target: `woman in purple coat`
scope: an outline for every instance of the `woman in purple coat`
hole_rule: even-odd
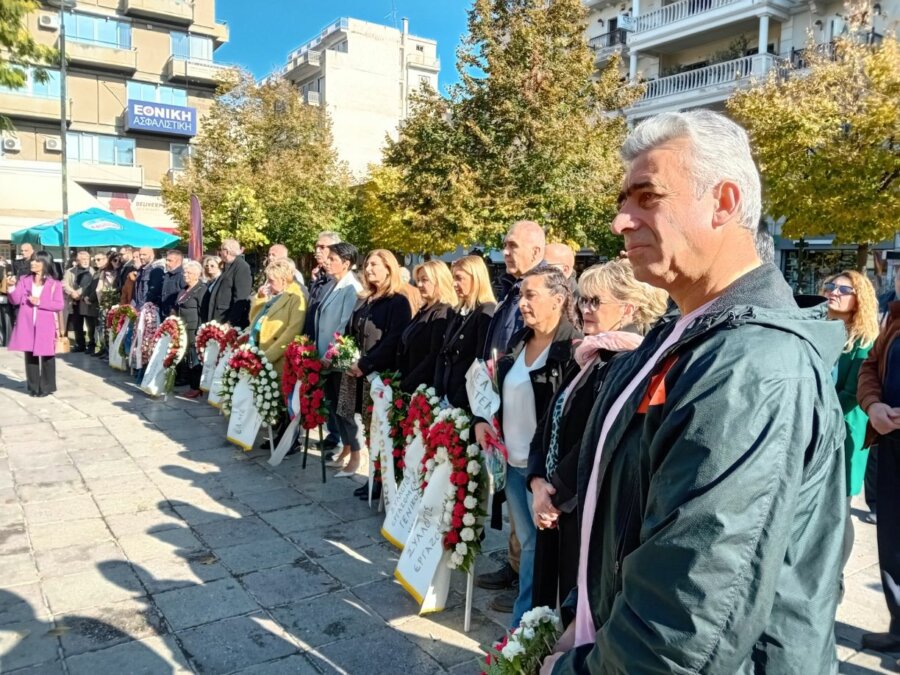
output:
[[[61,283],[54,278],[52,257],[45,250],[35,254],[30,264],[31,274],[20,277],[14,289],[9,292],[9,302],[19,306],[16,323],[7,349],[24,352],[27,386],[30,396],[44,397],[56,391],[55,368],[55,350],[58,327],[58,314],[64,307],[64,295]]]

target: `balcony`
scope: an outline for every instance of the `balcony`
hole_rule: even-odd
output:
[[[86,185],[110,187],[135,188],[143,188],[143,168],[139,166],[123,166],[107,164],[79,162],[71,161],[68,166],[68,171],[71,178],[78,183]]]
[[[626,112],[631,119],[646,117],[668,110],[681,110],[720,103],[728,98],[737,88],[746,86],[755,78],[765,77],[774,67],[787,67],[786,60],[770,54],[748,56],[672,75],[647,82],[644,96]]]
[[[134,73],[137,69],[136,49],[126,48],[113,43],[76,41],[67,38],[65,47],[67,60],[70,64],[105,70],[110,70],[128,73]]]
[[[140,17],[145,17],[153,19],[160,19],[189,26],[193,21],[192,3],[187,0],[123,0],[123,10],[126,15]]]
[[[331,23],[321,30],[319,34],[291,52],[288,58],[289,62],[293,61],[307,52],[314,51],[322,51],[313,49],[317,47],[329,36],[339,32],[345,32],[349,27],[349,20],[346,18],[341,18]]]
[[[317,91],[307,91],[304,95],[303,100],[307,105],[316,106],[320,106],[320,93]]]
[[[210,61],[186,58],[172,55],[167,62],[164,71],[164,76],[167,81],[217,86],[221,81],[224,74],[230,67]]]
[[[809,66],[809,48],[803,48],[801,49],[792,49],[788,56],[792,68],[796,70],[806,70]],[[864,32],[858,32],[850,36],[855,42],[868,45],[877,46],[882,42],[883,36],[873,30]],[[837,53],[835,46],[836,42],[832,42],[819,44],[814,47],[815,52],[826,59],[831,61],[835,60]]]
[[[227,22],[217,22],[209,26],[196,23],[192,24],[190,30],[193,34],[206,36],[212,38],[215,44],[215,49],[228,42],[230,38],[230,30]]]
[[[659,48],[664,44],[685,41],[709,40],[744,30],[754,31],[758,25],[760,13],[764,12],[777,21],[786,21],[795,4],[795,0],[679,0],[671,4],[634,17],[634,30],[629,39],[629,47],[633,50],[644,51],[648,50],[667,51]],[[718,34],[715,29],[722,29]]]
[[[61,109],[59,97],[48,97],[36,96],[23,93],[0,90],[0,114],[16,119],[23,119],[59,122]],[[68,113],[67,117],[71,119],[71,107],[67,105]]]
[[[437,58],[428,56],[422,53],[414,52],[407,53],[407,64],[417,68],[434,72],[439,72],[440,68],[440,60]]]
[[[627,41],[627,31],[621,28],[617,29],[590,39],[588,44],[595,52],[595,62],[599,64],[607,60],[613,55],[622,53]]]
[[[291,80],[301,80],[306,79],[318,71],[321,66],[321,52],[317,51],[306,51],[292,58],[291,60],[282,72],[283,76]]]

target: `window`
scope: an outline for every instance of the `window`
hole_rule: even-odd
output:
[[[131,49],[131,27],[129,23],[106,17],[81,14],[67,13],[64,19],[67,39],[76,42],[83,42],[124,49]]]
[[[0,85],[0,92],[3,92],[43,98],[52,98],[59,99],[60,95],[60,75],[59,71],[49,70],[45,70],[48,80],[45,82],[41,82],[36,78],[35,69],[28,67],[20,67],[25,71],[26,81],[24,85],[19,88],[7,87]]]
[[[184,60],[207,61],[213,61],[213,44],[211,38],[191,35],[185,33],[175,32],[171,32],[171,52],[174,57]]]
[[[191,156],[191,148],[190,144],[172,143],[170,145],[170,168],[174,170],[180,171],[185,169],[186,160]]]
[[[130,138],[80,133],[67,133],[67,147],[70,158],[75,161],[90,163],[109,164],[121,166],[134,166],[135,140]]]
[[[127,81],[127,96],[128,100],[162,103],[166,104],[182,106],[187,106],[187,91],[183,89],[151,83],[132,81]]]
[[[339,42],[329,49],[337,52],[348,53],[348,42],[346,39]]]

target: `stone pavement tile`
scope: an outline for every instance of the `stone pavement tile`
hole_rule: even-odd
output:
[[[67,658],[66,662],[70,675],[93,675],[126,673],[133,675],[179,674],[192,672],[175,639],[171,635],[153,637],[138,641],[132,641],[112,647]]]
[[[92,490],[92,494],[102,514],[107,517],[119,514],[134,513],[147,510],[156,511],[161,505],[166,506],[168,502],[162,493],[151,483],[145,480],[140,483],[141,487],[135,486],[134,490],[125,492],[113,491],[101,493]]]
[[[130,598],[144,595],[144,591],[131,567],[125,562],[112,560],[100,563],[97,568],[65,576],[46,579],[41,582],[51,610],[57,614],[110,604]]]
[[[397,582],[392,579],[387,579],[356,587],[351,592],[384,619],[388,621],[403,619],[417,615],[420,607],[404,588]],[[448,597],[447,604],[450,608],[453,595]]]
[[[234,573],[239,575],[272,567],[295,563],[306,559],[305,555],[293,544],[281,538],[275,538],[238,545],[214,549],[214,553],[224,565]]]
[[[53,501],[29,503],[23,506],[26,519],[32,525],[51,523],[55,523],[92,518],[97,518],[101,515],[95,502],[89,494]]]
[[[16,503],[14,504],[0,504],[0,526],[9,525],[18,525],[24,523],[25,519],[25,514],[20,505]]]
[[[242,472],[237,474],[228,472],[219,474],[215,477],[221,485],[231,491],[236,497],[248,493],[272,491],[281,488],[287,487],[287,482],[278,476],[260,469],[258,472]]]
[[[327,511],[321,506],[317,504],[310,504],[262,514],[259,516],[283,534],[305,531],[310,529],[337,525],[341,522],[337,517]]]
[[[47,662],[52,662],[58,658],[58,643],[55,634],[51,632],[52,626],[46,622],[32,621],[5,627],[0,633],[0,665],[5,673],[13,670]]]
[[[340,589],[340,583],[327,573],[317,564],[309,560],[302,560],[293,564],[250,573],[241,578],[242,583],[263,607],[270,608],[302,599],[335,591]]]
[[[406,638],[428,653],[446,668],[469,662],[473,666],[476,659],[482,660],[484,656],[483,646],[489,645],[498,639],[504,629],[477,611],[473,609],[471,629],[468,634],[462,632],[464,621],[464,608],[459,607],[443,612],[431,614],[426,617],[416,616],[400,624],[397,629],[404,634]]]
[[[117,476],[86,477],[84,481],[93,495],[103,495],[117,493],[131,493],[142,492],[148,490],[156,490],[157,488],[149,476],[135,473]]]
[[[104,606],[91,608],[74,614],[66,614],[55,618],[63,649],[66,656],[102,649],[133,640],[165,634],[167,630],[162,616],[156,608],[145,599],[130,599]]]
[[[865,651],[857,654],[848,661],[840,664],[839,672],[845,675],[870,675],[882,673],[897,673],[896,663],[898,654],[881,654],[873,652]]]
[[[21,485],[17,487],[17,493],[21,502],[52,501],[72,497],[78,495],[87,493],[87,488],[80,478],[77,480],[62,482],[29,484],[27,485]]]
[[[172,626],[177,631],[226,618],[248,613],[258,609],[258,605],[234,578],[228,577],[198,585],[159,593],[153,596],[154,600]]]
[[[100,447],[113,446],[117,445],[117,439],[109,433],[100,435],[100,434],[86,436],[80,435],[67,439],[66,438],[67,448],[70,451],[93,450]]]
[[[346,590],[311,599],[304,600],[270,610],[272,615],[305,649],[315,648],[335,641],[364,635],[384,627],[383,619],[361,603]]]
[[[61,420],[51,419],[51,424],[58,430],[86,429],[103,427],[104,425],[99,419],[81,414],[79,417],[74,417],[70,419]]]
[[[325,570],[340,581],[344,587],[350,588],[384,579],[392,579],[399,555],[389,553],[387,548],[377,545],[363,548],[359,550],[348,550],[342,555],[336,555],[324,558],[317,561]]]
[[[195,530],[208,545],[213,548],[220,548],[232,545],[237,545],[279,537],[278,533],[256,516],[250,516],[227,520],[217,520],[193,526]]]
[[[46,578],[69,575],[94,568],[98,563],[116,560],[124,560],[124,555],[114,540],[97,542],[87,539],[84,544],[75,544],[61,548],[57,548],[41,551],[36,551],[35,556],[38,567],[42,576]]]
[[[205,673],[228,673],[250,666],[263,663],[298,653],[298,649],[280,627],[263,613],[223,620],[179,633],[178,637],[198,672]]]
[[[302,480],[295,479],[289,482],[296,487],[314,503],[322,503],[337,500],[345,499],[352,494],[352,490],[361,484],[353,481],[333,480],[329,474],[328,482],[324,484],[316,480],[309,478]]]
[[[193,500],[189,503],[181,499],[170,498],[170,502],[173,508],[183,520],[193,526],[225,519],[230,520],[238,519],[252,514],[252,510],[241,502],[233,498],[214,499],[204,495],[203,497]]]
[[[295,654],[287,657],[261,664],[256,665],[236,672],[235,675],[318,675],[319,671],[314,668],[304,655],[300,654]]]
[[[40,445],[42,451],[34,452],[28,450],[22,451],[14,450],[9,452],[9,462],[10,466],[13,470],[36,469],[45,467],[64,466],[72,464],[70,457],[60,442],[60,447],[56,449],[49,448],[44,444]]]
[[[95,463],[80,464],[79,469],[81,473],[86,479],[91,478],[112,478],[129,474],[142,474],[143,470],[134,460],[129,457],[128,458],[109,460],[111,461],[99,461]]]
[[[77,468],[70,464],[62,464],[60,465],[21,469],[14,471],[14,476],[16,484],[21,486],[33,484],[62,483],[73,481],[80,481],[81,476]]]
[[[93,448],[78,450],[72,450],[69,454],[72,460],[76,465],[81,466],[112,461],[129,459],[130,455],[119,444],[112,444],[110,445],[99,445]]]
[[[309,653],[308,657],[316,667],[326,673],[366,673],[366,675],[395,675],[399,673],[437,673],[443,670],[434,659],[395,630],[385,628],[364,635],[333,643]]]
[[[120,545],[130,560],[136,562],[141,562],[176,553],[183,556],[202,550],[204,546],[187,527],[180,529],[166,529],[158,532],[154,531],[134,534],[118,538]]]
[[[33,547],[37,551],[42,551],[78,545],[87,542],[99,542],[113,538],[103,518],[90,518],[70,521],[61,526],[59,523],[29,524],[29,531]]]
[[[347,552],[349,550],[361,551],[362,548],[376,543],[375,534],[371,532],[371,528],[366,528],[356,523],[341,523],[324,527],[316,527],[292,533],[288,538],[295,542],[308,557],[316,559]]]
[[[310,499],[291,487],[286,487],[269,491],[243,494],[241,496],[239,500],[258,513],[273,511],[295,506],[307,505],[311,503]]]
[[[178,588],[193,586],[209,581],[229,577],[229,571],[220,563],[214,554],[204,551],[195,553],[184,556],[173,554],[149,560],[134,565],[135,570],[149,593],[155,594]]]
[[[16,554],[30,553],[30,545],[24,524],[18,523],[0,527],[0,557]]]
[[[51,424],[39,421],[36,417],[29,415],[26,423],[13,421],[22,415],[17,410],[0,410],[0,439],[7,440],[16,440],[27,439],[31,441],[54,440],[59,438],[56,430]]]
[[[63,661],[58,660],[22,669],[18,669],[14,671],[6,671],[10,675],[65,675]]]
[[[48,618],[48,612],[45,606],[40,586],[37,582],[10,587],[0,590],[0,626],[6,626],[10,624],[19,624],[36,620],[44,620]]]
[[[19,505],[19,498],[14,488],[0,488],[0,505]]]
[[[351,497],[345,499],[335,500],[324,503],[324,508],[344,521],[350,521],[361,520],[369,518],[380,518],[377,528],[379,530],[384,518],[384,512],[379,513],[377,509],[369,507],[368,502],[363,501],[356,497]]]
[[[184,523],[172,509],[159,507],[155,509],[149,509],[132,513],[110,515],[105,518],[107,525],[117,538],[137,533],[146,532],[152,529],[156,532],[174,528],[184,528]]]
[[[3,571],[0,575],[0,587],[8,587],[31,583],[38,581],[38,572],[33,558],[31,553],[26,551],[21,553],[11,554],[2,554],[2,561]]]

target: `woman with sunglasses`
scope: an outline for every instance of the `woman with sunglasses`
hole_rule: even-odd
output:
[[[860,367],[865,360],[879,332],[878,319],[878,303],[874,289],[868,278],[856,271],[847,270],[829,279],[823,284],[823,294],[827,299],[828,319],[843,321],[846,328],[847,338],[843,352],[833,372],[835,384],[845,420],[845,458],[847,495],[848,499],[861,492],[868,456],[868,448],[864,447],[868,417],[857,402],[857,381]],[[848,517],[844,550],[845,562],[849,556],[854,537],[852,521]]]
[[[618,352],[634,350],[641,342],[642,337],[666,310],[667,293],[636,280],[628,260],[616,260],[587,268],[578,282],[578,306],[583,326],[584,338],[576,344],[574,361],[567,369],[562,382],[535,434],[530,450],[527,481],[533,496],[533,515],[538,527],[535,555],[533,596],[535,606],[545,605],[555,607],[576,585],[579,554],[579,533],[577,517],[577,470],[582,436],[594,402],[601,366]]]

